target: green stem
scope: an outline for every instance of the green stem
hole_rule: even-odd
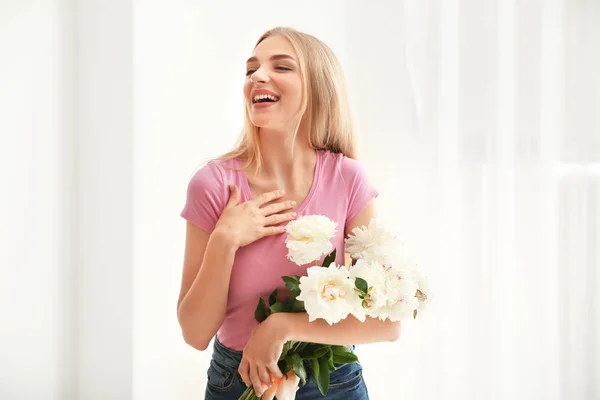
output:
[[[293,353],[297,352],[299,347],[301,346],[302,342],[297,342],[293,341],[293,344],[289,353]]]
[[[237,400],[255,400],[259,399],[259,398],[254,391],[252,386],[249,386],[243,393],[239,399]]]

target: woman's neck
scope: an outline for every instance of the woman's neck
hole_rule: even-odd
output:
[[[300,178],[307,170],[311,171],[316,162],[316,152],[309,144],[306,134],[304,132],[300,132],[295,136],[289,133],[272,131],[261,129],[258,136],[262,162],[260,176],[267,179],[286,180]]]

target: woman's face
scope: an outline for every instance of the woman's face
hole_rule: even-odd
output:
[[[249,117],[254,125],[261,128],[286,130],[294,127],[299,120],[302,97],[302,80],[296,53],[287,39],[275,35],[263,40],[255,49],[251,57],[247,62],[247,75],[244,87],[244,94]]]

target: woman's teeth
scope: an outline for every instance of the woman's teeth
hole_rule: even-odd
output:
[[[274,102],[278,101],[279,98],[275,96],[266,94],[262,95],[258,95],[253,98],[254,103],[265,102]]]

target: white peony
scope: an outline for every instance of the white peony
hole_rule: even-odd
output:
[[[368,316],[384,320],[388,319],[395,321],[411,317],[414,311],[419,305],[419,301],[416,295],[419,287],[414,270],[381,265],[372,262],[368,263],[362,260],[358,260],[356,264],[350,268],[350,276],[355,279],[359,277],[365,280],[368,286],[368,291],[363,305]]]
[[[384,267],[385,283],[383,291],[386,298],[385,305],[368,311],[368,315],[384,320],[388,319],[392,321],[396,321],[411,317],[418,304],[418,300],[415,296],[418,288],[418,283],[414,280],[410,270],[401,268],[388,267]]]
[[[397,254],[399,245],[393,233],[387,230],[381,225],[377,223],[376,219],[372,219],[367,227],[363,226],[354,228],[346,240],[346,252],[350,253],[352,258],[356,260],[361,259],[369,263],[373,262],[384,265],[389,265]]]
[[[416,282],[417,286],[417,291],[416,295],[418,302],[416,309],[417,311],[417,315],[420,315],[424,311],[430,297],[430,290],[428,281],[426,276],[424,276],[419,268],[415,267],[410,269],[410,274],[412,279]]]
[[[332,250],[333,246],[330,240],[336,235],[337,223],[325,216],[319,215],[307,215],[299,218],[287,224],[286,231],[288,235],[286,239],[286,246],[288,249],[288,259],[300,266],[314,262],[320,259],[322,255],[329,253]]]
[[[354,281],[350,278],[348,269],[344,266],[337,266],[334,262],[328,267],[311,267],[307,269],[308,276],[301,277],[299,285],[301,292],[297,299],[303,301],[305,309],[309,316],[309,321],[313,321],[320,318],[325,320],[331,325],[336,323],[344,319],[350,314],[360,314],[360,309],[362,309],[361,301],[354,289]]]
[[[384,267],[376,263],[370,263],[360,259],[350,269],[349,273],[353,279],[360,278],[364,279],[367,283],[369,289],[365,299],[364,307],[368,310],[376,309],[385,305],[387,300],[386,291],[386,276]]]

